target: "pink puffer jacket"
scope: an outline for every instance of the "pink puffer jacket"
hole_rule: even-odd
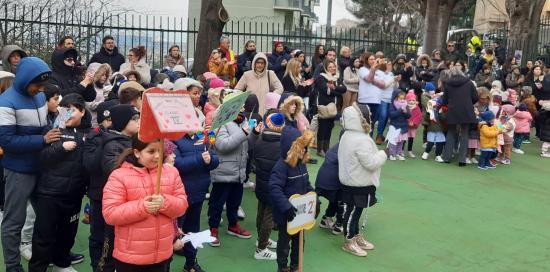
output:
[[[169,259],[173,253],[173,241],[175,233],[173,220],[183,214],[188,206],[187,197],[178,170],[171,166],[165,165],[162,170],[161,185],[161,193],[165,199],[164,205],[157,216],[147,213],[143,202],[145,197],[154,194],[156,178],[156,169],[149,170],[136,167],[126,162],[119,168],[112,172],[104,188],[103,197],[103,213],[106,223],[115,226],[115,236],[113,257],[120,261],[131,264],[141,265],[158,263]]]
[[[517,111],[514,116],[515,121],[516,125],[515,129],[515,133],[529,133],[531,128],[531,123],[533,119],[529,111]]]

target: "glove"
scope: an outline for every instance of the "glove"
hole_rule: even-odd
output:
[[[287,209],[286,216],[288,222],[289,222],[293,220],[296,216],[297,209],[294,207],[293,207],[288,210]]]

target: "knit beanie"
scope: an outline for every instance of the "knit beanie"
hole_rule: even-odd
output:
[[[519,111],[527,111],[528,109],[527,105],[524,103],[520,103],[519,107],[518,108]]]
[[[218,78],[217,75],[211,72],[206,72],[202,75],[205,77],[205,80],[211,80],[217,78]]]
[[[501,108],[503,112],[504,112],[509,116],[510,116],[514,115],[516,111],[514,106],[509,104],[505,105],[504,104]]]
[[[425,90],[429,92],[433,91],[437,90],[436,89],[433,83],[429,82],[427,82],[424,87]]]
[[[110,101],[103,102],[98,105],[96,109],[97,115],[97,120],[98,124],[100,124],[106,119],[111,117],[110,110],[110,109],[117,104],[112,104],[118,100],[112,100]]]
[[[274,92],[271,92],[267,93],[265,98],[264,105],[266,110],[269,109],[276,109],[278,108],[278,104],[281,98],[281,95]]]
[[[408,102],[411,101],[416,101],[416,95],[414,91],[414,90],[411,89],[411,91],[410,89],[406,95],[406,99]]]
[[[495,114],[491,111],[485,111],[480,114],[481,119],[486,122],[490,122],[495,119]]]
[[[283,114],[279,113],[271,113],[266,119],[265,126],[271,130],[275,132],[281,133],[284,128],[285,124],[285,118]]]
[[[225,87],[225,82],[222,80],[218,78],[215,78],[211,80],[210,83],[209,87],[212,89],[213,88],[221,88]]]
[[[168,140],[165,140],[164,143],[164,159],[165,159],[174,152],[177,147],[174,143]]]
[[[134,115],[139,115],[139,112],[137,108],[131,105],[127,104],[120,104],[122,105],[117,105],[113,107],[109,110],[112,121],[112,129],[116,131],[120,132],[125,129],[125,128]]]

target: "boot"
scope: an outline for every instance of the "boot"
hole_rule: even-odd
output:
[[[378,135],[376,138],[375,142],[377,145],[381,145],[384,141],[385,140],[383,136],[382,135]]]
[[[325,141],[323,141],[319,140],[317,143],[317,155],[320,157],[324,158],[325,156],[324,145],[325,147]]]

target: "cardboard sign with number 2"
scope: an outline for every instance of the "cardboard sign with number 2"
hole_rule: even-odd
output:
[[[287,232],[292,235],[296,234],[302,230],[308,230],[312,228],[315,224],[316,205],[317,197],[316,192],[310,192],[303,195],[292,195],[289,199],[290,203],[297,209],[296,216],[292,221],[288,222],[287,227]]]

